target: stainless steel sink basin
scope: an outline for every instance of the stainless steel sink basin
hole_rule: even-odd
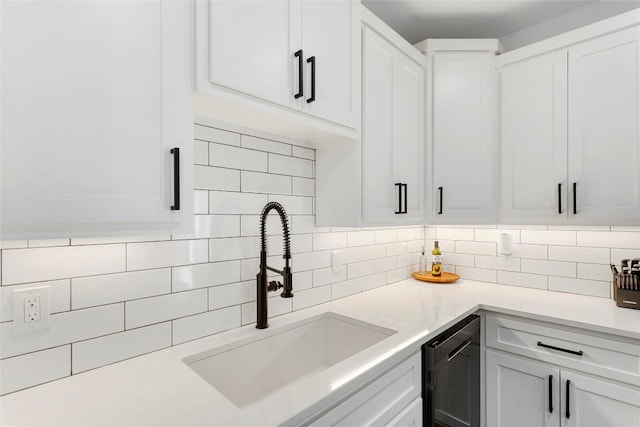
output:
[[[392,335],[395,331],[347,317],[329,312],[277,329],[264,331],[264,334],[187,357],[183,361],[199,375],[219,391],[235,405],[241,408],[301,378],[324,370]]]

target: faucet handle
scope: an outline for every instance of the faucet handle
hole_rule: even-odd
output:
[[[268,286],[267,289],[269,292],[273,292],[279,290],[277,289],[283,288],[283,284],[281,282],[275,281],[271,281]]]

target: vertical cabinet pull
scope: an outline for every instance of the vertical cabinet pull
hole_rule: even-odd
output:
[[[407,188],[408,184],[404,183],[396,183],[395,185],[398,189],[398,210],[395,211],[395,214],[407,214]]]
[[[179,148],[175,147],[170,150],[170,152],[173,156],[174,182],[173,180],[174,188],[174,203],[172,207],[171,205],[171,210],[180,210],[180,171],[179,167],[180,161]]]
[[[562,196],[561,191],[562,183],[558,183],[557,188],[558,186],[558,214],[562,214]]]
[[[403,184],[404,188],[404,214],[407,214],[408,210],[407,208],[408,200],[408,184],[404,183],[406,184]]]
[[[576,215],[577,213],[577,182],[574,182],[573,185],[573,214]]]
[[[296,51],[294,55],[298,60],[298,75],[299,79],[298,84],[298,93],[295,94],[295,98],[297,99],[303,96],[304,91],[304,87],[303,72],[304,74],[303,65],[303,50],[301,49],[297,51]]]
[[[312,57],[308,58],[306,62],[311,64],[311,97],[306,100],[307,104],[315,101],[315,91],[316,69],[316,60],[315,56],[310,56]]]
[[[438,187],[439,195],[439,209],[438,213],[440,216],[443,212],[443,187]]]
[[[553,375],[549,375],[548,380],[548,398],[549,412],[553,414]]]
[[[570,384],[571,384],[570,380],[566,380],[566,403],[565,416],[568,420],[570,417]]]

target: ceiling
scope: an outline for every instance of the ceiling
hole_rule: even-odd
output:
[[[499,1],[467,0],[362,0],[363,4],[411,43],[414,44],[427,38],[501,38],[521,30],[575,11],[590,6],[590,15],[603,14],[602,19],[640,6],[640,0],[632,1],[623,1],[533,0],[505,0]],[[599,17],[594,15],[592,22],[597,21]]]

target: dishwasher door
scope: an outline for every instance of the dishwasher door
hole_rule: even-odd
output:
[[[428,342],[422,346],[423,368],[423,390],[424,406],[423,421],[426,427],[480,427],[480,316],[471,315]]]

